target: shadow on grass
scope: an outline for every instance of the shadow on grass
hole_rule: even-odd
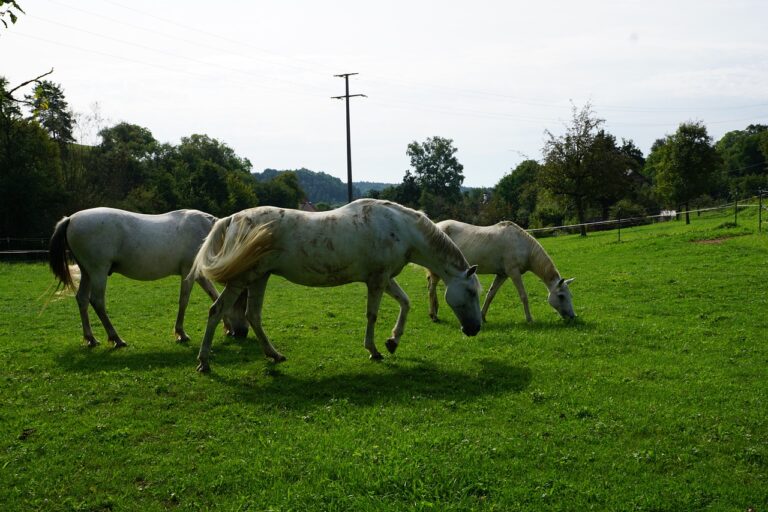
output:
[[[351,403],[362,405],[380,403],[409,402],[420,399],[443,399],[456,402],[471,401],[483,396],[522,392],[529,386],[532,376],[529,368],[512,365],[496,360],[484,359],[457,367],[447,368],[421,357],[391,357],[380,363],[371,362],[352,369],[335,371],[330,369],[292,375],[282,364],[266,363],[261,348],[254,338],[243,340],[228,340],[214,344],[215,355],[212,373],[204,377],[231,389],[239,400],[294,409],[306,408],[308,404],[326,403],[332,399],[344,399]],[[198,348],[196,344],[171,346],[167,350],[115,349],[74,347],[55,356],[56,364],[67,370],[80,373],[128,371],[146,371],[159,368],[185,367],[194,373]],[[231,369],[248,367],[247,373],[237,375]]]
[[[209,378],[234,390],[243,401],[254,403],[272,403],[283,408],[298,409],[305,408],[308,403],[321,404],[334,400],[345,400],[352,404],[367,405],[382,403],[411,402],[422,399],[441,399],[456,402],[473,401],[483,396],[522,392],[529,386],[532,376],[529,368],[516,366],[489,359],[482,360],[472,368],[462,369],[447,369],[421,359],[413,358],[399,358],[395,363],[387,362],[378,367],[328,375],[291,375],[282,371],[279,365],[269,364],[260,375],[250,374],[239,378],[217,373],[215,368]]]
[[[182,366],[193,368],[196,363],[197,352],[199,347],[192,344],[178,344],[170,347],[166,350],[158,350],[148,351],[130,346],[126,348],[118,349],[105,347],[102,343],[99,347],[89,348],[82,345],[70,348],[56,355],[54,360],[61,367],[71,371],[84,372],[114,371],[127,369],[140,371],[155,368],[166,368]]]

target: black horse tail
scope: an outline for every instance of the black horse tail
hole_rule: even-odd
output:
[[[49,267],[58,280],[60,284],[63,284],[65,289],[74,289],[75,285],[68,264],[67,251],[69,248],[66,234],[70,219],[69,217],[64,217],[57,223],[49,244]]]

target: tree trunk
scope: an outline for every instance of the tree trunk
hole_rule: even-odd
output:
[[[690,223],[689,208],[689,204],[686,202],[684,206],[685,206],[685,211],[686,225],[689,225]]]
[[[585,237],[587,236],[586,228],[585,223],[585,213],[582,201],[577,199],[576,203],[577,215],[580,226],[580,236]]]

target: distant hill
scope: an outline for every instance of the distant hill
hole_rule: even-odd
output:
[[[292,171],[296,174],[301,187],[307,195],[309,200],[315,204],[323,202],[332,205],[347,203],[347,183],[324,172],[317,172],[302,168]],[[381,190],[391,184],[368,182],[353,182],[353,197],[358,198],[372,190]],[[290,171],[286,170],[265,169],[262,173],[251,173],[258,181],[269,181],[281,173]]]

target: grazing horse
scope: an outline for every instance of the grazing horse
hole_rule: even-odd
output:
[[[503,283],[510,277],[517,288],[528,322],[532,322],[527,295],[521,275],[530,269],[549,289],[548,303],[565,319],[571,319],[575,317],[569,285],[574,279],[562,279],[552,260],[537,240],[513,222],[503,221],[492,226],[482,227],[447,219],[435,225],[444,232],[456,243],[467,259],[478,266],[478,274],[495,274],[494,280],[488,292],[482,307],[482,317],[485,322],[488,309],[494,297]],[[428,275],[430,310],[430,317],[437,322],[438,305],[436,288],[441,276],[429,271]]]
[[[197,251],[217,219],[209,214],[195,210],[180,210],[160,215],[145,215],[109,208],[95,208],[80,211],[59,221],[56,226],[50,242],[49,263],[51,270],[65,288],[74,289],[75,283],[69,268],[66,251],[70,252],[80,268],[81,277],[76,296],[82,323],[84,339],[90,347],[99,344],[91,329],[88,313],[89,302],[93,307],[107,332],[109,340],[118,348],[126,345],[114,328],[105,310],[105,293],[107,277],[115,272],[136,280],[154,280],[175,274],[182,277],[175,331],[178,341],[188,341],[189,337],[183,329],[184,314],[195,279],[188,276]],[[228,332],[239,337],[247,334],[248,327],[243,314],[233,310],[224,326]],[[196,280],[213,301],[220,296],[213,284],[203,276]]]
[[[249,292],[246,316],[258,339],[265,355],[278,363],[286,359],[271,344],[262,328],[261,315],[266,285],[271,274],[277,274],[292,282],[306,286],[327,287],[362,281],[367,285],[367,323],[364,345],[373,360],[383,359],[374,342],[374,329],[381,299],[384,291],[400,304],[399,316],[385,347],[393,354],[402,335],[410,306],[408,297],[394,280],[408,262],[413,262],[432,270],[447,283],[446,300],[458,318],[466,335],[473,336],[480,330],[479,285],[475,272],[454,243],[423,214],[394,203],[370,199],[360,199],[338,209],[325,212],[308,212],[270,207],[251,208],[217,221],[196,257],[192,271],[194,277],[203,276],[226,285],[220,297],[212,306],[198,358],[198,372],[210,371],[209,362],[213,333],[222,311],[227,309],[245,289]]]

